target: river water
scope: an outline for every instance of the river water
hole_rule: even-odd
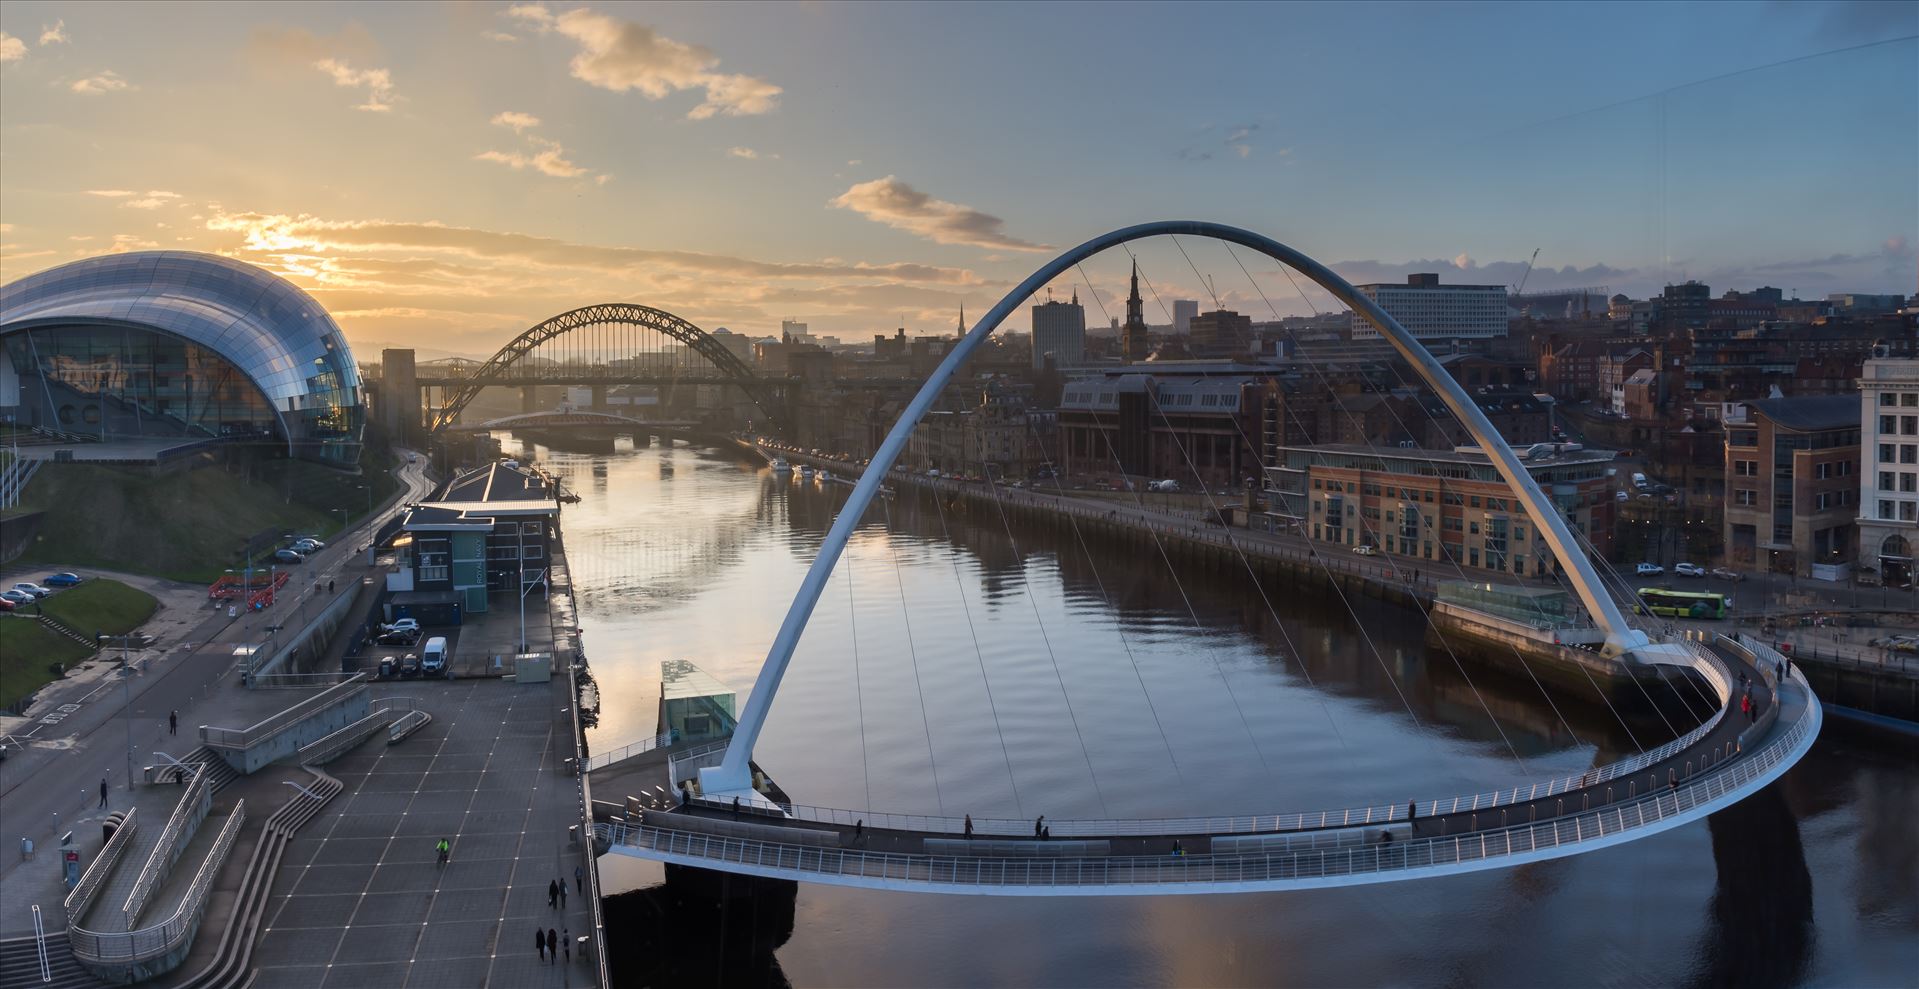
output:
[[[1304,587],[1256,587],[1243,573],[1176,571],[1152,553],[1081,544],[1070,529],[1006,526],[997,516],[904,496],[868,516],[822,598],[774,705],[755,758],[799,802],[824,806],[1017,818],[1126,817],[1314,810],[1482,791],[1581,770],[1672,737],[1652,705],[1615,713],[1595,692],[1542,692],[1528,679],[1461,663],[1426,641],[1419,612]],[[1707,821],[1609,850],[1508,870],[1405,883],[1303,893],[1119,898],[1004,898],[891,893],[810,885],[723,911],[665,886],[662,867],[613,855],[603,859],[616,984],[1043,985],[1913,985],[1919,973],[1919,758],[1883,742],[1848,735],[1832,721],[1812,754],[1774,787]],[[688,659],[744,695],[847,487],[783,481],[731,452],[677,444],[626,449],[606,456],[530,450],[584,497],[563,519],[588,653],[604,702],[592,746],[607,749],[654,732],[661,660]]]

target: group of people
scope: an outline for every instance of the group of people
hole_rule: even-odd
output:
[[[542,962],[559,963],[564,956],[564,961],[570,964],[571,956],[571,943],[570,928],[559,933],[550,927],[543,930],[536,926],[536,945]]]

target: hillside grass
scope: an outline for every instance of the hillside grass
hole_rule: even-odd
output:
[[[23,562],[149,574],[187,582],[211,583],[227,569],[245,565],[242,555],[248,538],[266,530],[331,537],[343,528],[341,508],[355,521],[366,514],[369,497],[358,485],[371,483],[371,504],[376,508],[400,486],[390,472],[395,458],[369,431],[363,474],[352,474],[303,460],[241,457],[230,463],[159,475],[144,469],[76,463],[50,463],[42,467],[26,490],[21,508],[47,511],[39,534],[18,559]]]
[[[48,628],[36,620],[15,616],[0,616],[0,707],[9,706],[55,678],[48,666],[57,661],[68,668],[92,655],[92,650]]]
[[[75,587],[58,591],[38,603],[42,612],[67,627],[83,635],[105,634],[118,635],[129,632],[147,621],[156,609],[158,600],[146,592],[115,580],[95,578]]]

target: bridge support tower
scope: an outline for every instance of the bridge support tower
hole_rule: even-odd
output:
[[[531,385],[521,386],[521,413],[533,413],[539,410],[537,392],[537,386]]]

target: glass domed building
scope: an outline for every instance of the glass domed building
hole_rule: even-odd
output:
[[[102,441],[154,438],[269,438],[292,455],[345,467],[357,463],[365,414],[359,372],[342,332],[320,304],[295,285],[262,269],[227,258],[194,252],[160,251],[94,257],[35,273],[0,287],[0,416],[12,415],[14,423]]]

